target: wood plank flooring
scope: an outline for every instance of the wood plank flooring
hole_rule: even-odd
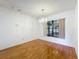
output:
[[[38,40],[32,40],[34,41],[27,42],[23,44],[10,48],[0,51],[0,59],[77,59],[76,52],[75,54],[75,49],[72,47],[62,45],[54,43],[52,43],[47,41],[36,39]]]

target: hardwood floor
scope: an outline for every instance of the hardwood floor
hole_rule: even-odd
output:
[[[0,51],[0,59],[77,59],[76,52],[75,54],[75,49],[72,47],[62,45],[54,43],[49,42],[42,40],[36,39],[38,40],[34,40],[20,45],[10,48]]]

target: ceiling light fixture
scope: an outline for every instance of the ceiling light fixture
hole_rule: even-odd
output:
[[[41,23],[47,22],[47,19],[45,15],[45,9],[41,9],[42,15],[40,19],[39,20],[40,24]]]

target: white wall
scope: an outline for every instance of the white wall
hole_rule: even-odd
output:
[[[36,21],[38,21],[34,19],[34,18],[27,15],[22,14],[18,12],[9,10],[10,9],[2,8],[0,6],[0,50],[3,49],[13,46],[15,46],[15,45],[23,43],[27,41],[32,40],[32,38],[35,38],[35,34],[38,34],[35,32],[36,30],[35,31],[36,27]]]
[[[77,35],[77,19],[75,19],[75,9],[74,9],[72,10],[71,10],[60,13],[53,15],[48,16],[48,20],[57,19],[65,18],[65,39],[61,39],[57,38],[44,36],[42,35],[40,38],[45,40],[54,42],[66,45],[74,47],[76,50],[77,53],[77,44],[78,40]],[[41,28],[40,30],[42,30],[42,26],[41,25],[43,23],[40,23]],[[43,34],[43,33],[42,32],[42,34]]]
[[[75,13],[75,19],[74,24],[75,22],[74,28],[74,32],[75,32],[74,36],[76,49],[77,51],[77,55],[78,53],[78,4],[76,4]]]

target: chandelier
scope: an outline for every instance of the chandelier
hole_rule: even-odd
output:
[[[47,17],[45,15],[45,9],[41,9],[41,14],[42,12],[41,18],[39,20],[40,24],[41,23],[47,22]]]

